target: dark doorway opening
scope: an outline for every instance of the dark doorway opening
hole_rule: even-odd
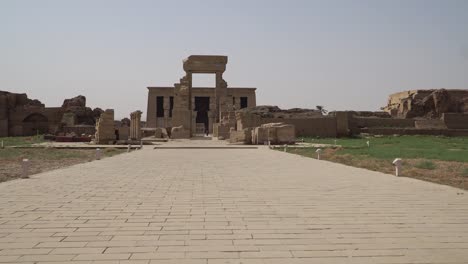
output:
[[[210,102],[209,97],[195,97],[195,111],[197,111],[196,122],[197,123],[203,123],[205,128],[205,131],[208,131],[209,127],[209,123],[208,114]]]
[[[162,96],[157,96],[156,99],[156,117],[164,117],[164,97]]]
[[[248,106],[248,97],[240,97],[240,107],[241,109],[249,107]]]
[[[33,113],[28,116],[24,119],[22,124],[23,126],[23,136],[30,136],[38,134],[44,134],[48,133],[49,128],[48,119],[47,117],[39,113]]]

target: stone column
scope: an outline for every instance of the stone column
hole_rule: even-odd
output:
[[[213,132],[213,126],[215,118],[213,112],[211,111],[209,111],[207,112],[208,116],[208,125],[209,133],[212,134]]]
[[[130,126],[130,139],[133,140],[140,140],[141,138],[141,116],[142,112],[140,111],[135,111],[130,114],[131,119]]]
[[[169,126],[168,123],[170,107],[170,101],[169,97],[165,96],[164,96],[163,100],[164,118],[164,127],[168,127]]]
[[[101,114],[99,119],[97,121],[96,126],[95,143],[98,144],[113,144],[113,141],[117,138],[115,137],[114,116],[114,110],[112,109],[107,109]]]
[[[216,107],[215,112],[216,118],[216,122],[219,122],[222,117],[222,113],[229,110],[226,107],[226,103],[227,97],[226,99],[227,93],[227,84],[222,77],[223,72],[217,72],[216,74],[216,78],[215,99],[215,103]]]
[[[156,108],[156,94],[151,90],[149,90],[148,93],[148,97],[147,116],[147,124],[146,122],[147,127],[151,127],[153,128],[157,127]]]

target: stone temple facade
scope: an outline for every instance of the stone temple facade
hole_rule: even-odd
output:
[[[223,74],[226,69],[226,65],[228,61],[228,56],[198,55],[192,55],[183,61],[183,68],[186,73],[181,79],[179,83],[175,83],[173,87],[148,87],[147,123],[145,127],[152,128],[165,128],[169,130],[173,127],[177,133],[176,137],[183,138],[191,137],[197,134],[213,133],[214,127],[219,126],[221,120],[225,119],[233,115],[234,111],[244,108],[256,106],[256,88],[242,88],[228,87],[227,83],[223,78]],[[216,78],[216,86],[211,88],[205,87],[192,87],[192,74],[215,74]]]

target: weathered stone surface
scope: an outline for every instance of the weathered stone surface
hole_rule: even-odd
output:
[[[154,137],[157,138],[168,138],[168,134],[166,129],[164,128],[156,128],[154,132]]]
[[[316,117],[320,117],[323,115],[320,111],[313,109],[305,109],[299,108],[285,109],[281,109],[277,106],[261,105],[263,106],[250,107],[246,108],[236,111],[237,113],[244,114],[251,114],[259,116],[263,118],[293,118]]]
[[[65,99],[62,105],[62,109],[63,108],[66,110],[77,107],[80,108],[86,107],[86,97],[81,95],[80,95],[70,99]]]
[[[239,131],[233,130],[230,131],[229,140],[230,143],[238,143],[251,144],[252,142],[252,128],[246,128],[244,129]]]
[[[122,120],[121,118],[120,125],[122,126],[126,126],[130,127],[131,120],[128,118],[123,118]]]
[[[81,95],[70,99],[65,99],[61,107],[64,113],[73,113],[75,116],[75,125],[95,125],[97,120],[100,116],[102,114],[103,110],[99,108],[91,109],[90,107],[86,107],[86,97]]]
[[[255,88],[231,88],[223,78],[223,74],[228,60],[227,56],[193,55],[184,60],[183,64],[185,75],[172,87],[148,87],[147,127],[152,128],[161,127],[168,128],[182,126],[189,131],[190,135],[210,133],[216,134],[214,130],[214,124],[223,123],[227,128],[220,129],[227,132],[224,136],[229,137],[229,131],[230,127],[235,127],[235,118],[231,118],[229,126],[223,120],[225,113],[233,112],[238,109],[256,105]],[[192,90],[192,79],[193,75],[199,73],[209,73],[215,75],[215,88],[203,87],[198,87]]]
[[[255,127],[252,131],[252,144],[264,144],[269,142],[272,144],[294,144],[296,140],[295,134],[295,130],[293,125],[281,123],[267,123],[269,124],[264,124],[259,127]]]
[[[116,139],[114,121],[114,110],[112,109],[107,109],[102,113],[100,117],[97,121],[96,128],[95,140],[94,140],[96,144],[112,144]]]
[[[136,111],[131,113],[130,116],[130,139],[133,140],[139,140],[142,138],[141,123],[141,118],[142,112],[138,110]]]
[[[395,117],[412,118],[417,117],[436,118],[440,118],[443,113],[462,113],[468,111],[468,90],[433,89],[431,90],[415,90],[402,92],[390,95],[387,106],[381,108]]]
[[[63,114],[61,122],[65,126],[74,126],[76,122],[76,115],[73,113],[71,112],[67,112]]]
[[[171,132],[171,138],[174,139],[183,139],[190,138],[190,131],[182,126],[178,126],[176,127],[172,127]]]
[[[12,93],[4,91],[0,91],[0,137],[15,136],[24,136],[54,132],[58,129],[62,114],[62,108],[46,108],[40,101],[29,99],[27,95],[25,94]]]

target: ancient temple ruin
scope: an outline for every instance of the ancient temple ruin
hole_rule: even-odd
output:
[[[228,56],[196,55],[192,55],[183,61],[183,68],[186,73],[184,77],[172,87],[148,87],[147,128],[165,128],[169,131],[174,130],[172,134],[172,138],[188,138],[198,134],[212,133],[218,127],[222,127],[221,121],[231,118],[235,118],[234,111],[244,108],[256,106],[256,97],[255,92],[256,88],[239,88],[229,87],[223,76],[228,60]],[[192,74],[215,74],[216,78],[216,82],[215,87],[192,87]]]

